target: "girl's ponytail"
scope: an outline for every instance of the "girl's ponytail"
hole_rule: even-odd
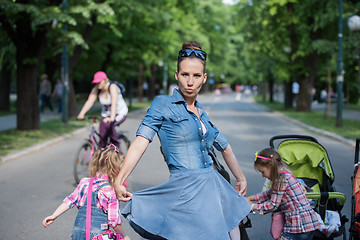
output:
[[[120,170],[120,168],[123,162],[123,157],[121,153],[120,153],[115,145],[111,144],[110,145],[97,151],[94,155],[91,165],[90,170],[90,177],[96,176],[97,172],[98,173],[104,174],[108,176],[111,184],[114,182]]]

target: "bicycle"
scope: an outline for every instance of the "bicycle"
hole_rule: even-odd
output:
[[[100,118],[97,116],[87,116],[82,120],[92,119],[92,125],[90,133],[89,138],[85,140],[85,141],[78,150],[74,160],[73,170],[73,174],[75,179],[76,184],[78,184],[81,178],[88,176],[89,172],[89,166],[92,158],[95,152],[100,148],[99,144],[100,136],[96,129],[97,125],[97,122]],[[130,141],[127,137],[125,131],[118,131],[118,137],[120,141],[119,151],[125,156],[130,145]]]

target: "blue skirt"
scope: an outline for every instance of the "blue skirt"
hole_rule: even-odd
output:
[[[123,216],[127,219],[132,227],[143,237],[149,239],[154,239],[187,240],[195,238],[199,240],[219,239],[224,240],[229,238],[228,232],[235,228],[240,222],[244,218],[249,214],[251,207],[243,196],[238,196],[238,192],[217,172],[212,168],[200,169],[178,170],[172,171],[168,182],[148,189],[133,193],[132,199],[125,207],[122,212]]]

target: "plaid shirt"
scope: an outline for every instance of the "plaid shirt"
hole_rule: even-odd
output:
[[[108,224],[113,227],[115,227],[119,224],[121,224],[120,211],[120,202],[116,199],[116,194],[113,187],[110,185],[104,187],[99,190],[97,195],[96,202],[96,206],[104,211],[108,216]],[[71,208],[75,206],[79,208],[84,205],[87,197],[88,188],[90,180],[90,178],[83,178],[77,187],[74,192],[64,199],[64,203],[68,205]],[[97,175],[94,181],[93,186],[93,190],[94,190],[109,180],[108,176],[101,175]]]
[[[316,214],[310,205],[304,193],[298,180],[294,177],[290,171],[285,168],[282,168],[280,181],[281,187],[278,191],[270,195],[270,190],[255,195],[255,200],[258,204],[258,209],[260,213],[264,213],[273,212],[279,210],[285,212],[285,219],[284,232],[295,233],[300,233],[309,232],[318,229],[322,225],[318,222]]]

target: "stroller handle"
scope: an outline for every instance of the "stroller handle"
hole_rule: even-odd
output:
[[[356,140],[355,153],[354,164],[357,164],[359,161],[359,152],[360,138],[357,138]]]
[[[338,192],[328,192],[328,199],[337,199],[339,200],[339,204],[342,206],[344,205],[346,200],[346,196],[342,193]],[[321,193],[319,192],[307,192],[305,194],[308,199],[318,199],[318,201],[321,197]]]
[[[305,140],[312,141],[316,143],[318,143],[318,142],[314,137],[306,135],[279,135],[272,137],[269,141],[270,146],[273,150],[274,148],[274,142],[277,140],[285,139],[300,140]]]

